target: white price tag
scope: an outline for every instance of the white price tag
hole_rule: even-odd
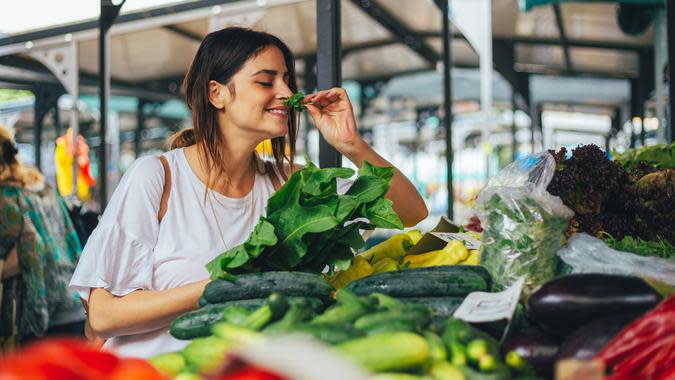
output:
[[[463,242],[467,249],[472,250],[476,250],[480,248],[481,244],[480,240],[476,239],[470,235],[465,233],[455,233],[435,232],[431,232],[431,234],[447,242],[455,240],[459,240]]]
[[[478,323],[495,321],[505,319],[510,321],[518,304],[521,293],[525,280],[523,276],[512,285],[512,286],[501,292],[494,293],[478,292],[473,292],[469,294],[455,312],[453,317],[469,322]]]

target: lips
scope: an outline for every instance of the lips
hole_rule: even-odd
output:
[[[266,112],[268,112],[278,117],[287,118],[288,116],[288,108],[283,106],[277,106],[279,107],[274,107],[266,109]]]

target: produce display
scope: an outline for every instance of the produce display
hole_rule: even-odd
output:
[[[176,379],[180,380],[243,379],[293,380],[279,371],[238,361],[237,351],[279,341],[286,335],[301,335],[323,346],[330,354],[365,371],[369,380],[519,380],[579,378],[566,372],[569,364],[594,366],[601,372],[593,378],[662,380],[675,379],[675,291],[669,278],[675,258],[675,144],[629,150],[610,159],[596,145],[533,155],[510,165],[481,192],[476,203],[476,216],[462,228],[442,218],[437,227],[425,233],[415,230],[400,231],[366,250],[361,230],[380,228],[403,229],[401,222],[386,197],[394,170],[364,164],[347,193],[337,194],[337,178],[352,178],[354,171],[342,168],[320,169],[310,163],[297,173],[269,200],[267,212],[244,243],[223,253],[207,265],[212,278],[203,293],[195,310],[179,316],[170,325],[170,334],[188,344],[182,351],[162,354],[147,360],[121,359],[80,342],[46,340],[17,354],[0,359],[0,378],[43,379],[78,373],[77,379]],[[470,309],[488,318],[475,320],[462,314],[467,305],[491,304],[482,297],[501,297],[497,292],[510,287],[521,278],[526,279],[519,297],[516,289],[510,305],[494,302],[487,307],[507,309],[511,319],[490,319],[483,309]],[[302,112],[304,95],[300,93],[288,99],[288,105]],[[67,358],[52,366],[45,358],[51,354]],[[643,268],[642,272],[620,272],[620,265]],[[580,273],[584,267],[599,267],[603,273]]]
[[[280,334],[301,334],[310,336],[334,348],[335,353],[374,373],[371,379],[508,379],[523,376],[534,380],[534,369],[516,352],[501,353],[499,344],[494,338],[463,321],[449,317],[437,319],[438,323],[431,323],[435,316],[428,307],[398,298],[375,292],[361,297],[349,290],[342,289],[335,293],[335,303],[325,309],[313,307],[303,298],[290,299],[278,293],[271,293],[266,303],[255,309],[247,309],[237,305],[229,305],[222,308],[222,318],[215,323],[194,320],[209,326],[211,332],[206,336],[194,338],[182,352],[162,354],[150,359],[153,365],[168,376],[202,378],[218,372],[226,362],[226,352],[245,345],[262,344]],[[170,330],[178,339],[183,337],[175,331],[176,321]]]
[[[551,152],[556,160],[556,171],[548,188],[550,193],[561,197],[564,203],[574,211],[575,215],[570,226],[570,233],[583,232],[600,237],[610,236],[612,240],[620,240],[627,236],[646,241],[664,241],[675,245],[675,171],[672,167],[672,152],[675,146],[671,144],[668,154],[661,156],[653,155],[646,161],[623,160],[619,157],[619,163],[609,160],[606,154],[595,145],[585,145],[572,150],[572,156],[567,159],[567,150],[563,148],[557,152]],[[651,152],[651,147],[633,153],[630,151],[623,154],[635,157],[644,157],[647,152]],[[620,166],[620,162],[625,162],[626,167]]]

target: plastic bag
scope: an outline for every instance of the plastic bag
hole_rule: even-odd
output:
[[[598,273],[650,277],[675,287],[675,261],[654,257],[644,257],[632,253],[615,250],[610,248],[601,240],[584,233],[580,233],[573,236],[566,247],[558,251],[558,255],[565,263],[572,267],[572,273]]]
[[[549,194],[546,189],[552,178],[555,170],[555,161],[548,152],[526,157],[509,165],[493,178],[479,195],[476,204],[476,212],[483,228],[481,254],[481,263],[493,277],[494,290],[499,291],[511,285],[521,277],[525,277],[524,293],[528,295],[539,285],[555,276],[559,260],[556,254],[565,241],[565,234],[569,221],[575,214],[563,204],[560,198]]]

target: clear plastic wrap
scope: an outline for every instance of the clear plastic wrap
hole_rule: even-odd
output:
[[[610,248],[601,240],[584,233],[574,235],[569,241],[568,245],[558,252],[558,256],[567,264],[572,267],[572,273],[598,273],[650,277],[675,287],[675,261],[654,257],[643,257],[632,253],[615,250]]]
[[[551,180],[555,170],[555,161],[549,153],[545,152],[521,159],[505,167],[498,175],[491,179],[485,189],[479,194],[476,204],[476,212],[483,228],[481,254],[481,263],[492,275],[495,292],[511,285],[521,277],[525,278],[524,292],[527,296],[538,286],[554,276],[559,262],[556,253],[565,241],[565,234],[569,221],[575,214],[563,204],[559,197],[550,195],[546,189]]]

